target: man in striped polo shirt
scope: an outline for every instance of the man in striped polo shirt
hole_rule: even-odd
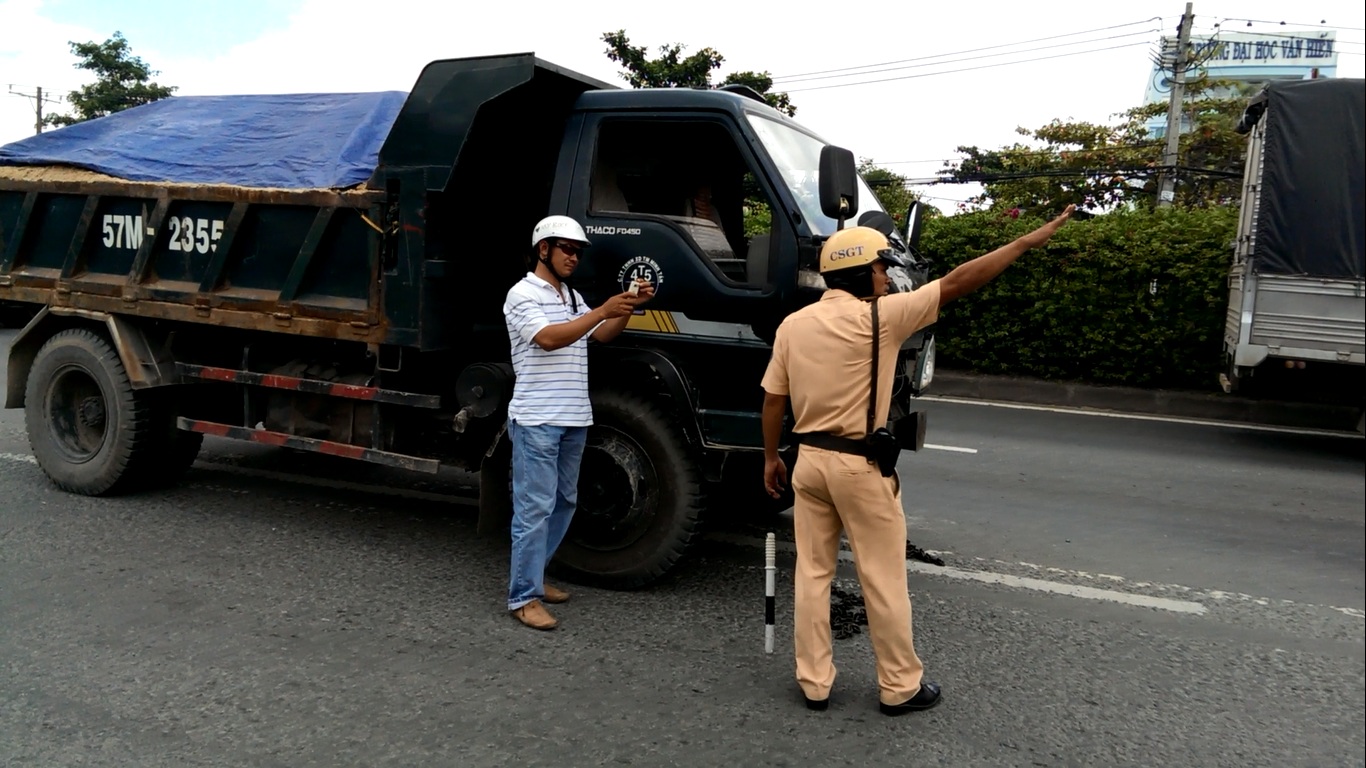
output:
[[[510,338],[515,384],[508,410],[508,430],[512,443],[513,517],[511,527],[511,562],[507,606],[514,618],[535,629],[550,630],[559,624],[542,603],[564,603],[569,593],[544,582],[544,571],[568,530],[576,505],[579,470],[592,413],[588,392],[587,339],[604,342],[614,339],[625,327],[636,306],[653,296],[653,287],[643,281],[635,291],[614,295],[596,309],[590,309],[580,294],[564,283],[577,267],[582,250],[590,244],[578,222],[568,216],[548,216],[533,228],[534,269],[508,291],[503,309]]]

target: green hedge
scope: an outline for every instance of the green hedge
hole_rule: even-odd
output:
[[[947,306],[934,330],[940,365],[978,372],[1147,387],[1210,389],[1217,387],[1227,296],[1227,280],[1237,222],[1236,207],[1120,212],[1068,222],[1044,248],[1030,251],[986,287]],[[959,264],[1002,245],[1044,223],[1042,219],[1015,218],[996,212],[984,211],[926,220],[920,250],[936,261],[931,272],[940,277]]]

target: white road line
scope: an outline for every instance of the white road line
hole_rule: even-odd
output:
[[[978,449],[953,446],[949,446],[925,443],[923,448],[935,450],[973,454],[978,453]]]
[[[981,570],[973,570],[908,561],[907,570],[921,574],[1022,588],[1087,599],[1102,600],[1187,614],[1204,615],[1209,609],[1202,603],[1064,583]],[[473,506],[479,503],[474,498],[418,490],[318,478],[262,469],[242,467],[202,460],[194,465],[206,471],[275,480],[284,483],[352,491],[380,496],[408,498],[431,502]],[[1274,603],[1332,610],[1354,618],[1366,619],[1366,611],[1356,608],[1312,605],[1215,590],[1205,591],[1179,585],[1129,581],[1119,576],[1073,571],[1027,563],[1011,563],[975,558],[978,562],[994,562],[1075,577],[1102,580],[1106,582],[1175,591],[1215,602],[1249,602],[1266,607]],[[764,543],[761,539],[734,534],[712,533],[707,536],[709,540],[761,549]],[[0,453],[0,460],[36,464],[36,460],[32,455]],[[795,544],[778,540],[777,549],[795,555]],[[838,557],[845,562],[854,563],[852,553],[841,550]],[[930,552],[939,555],[952,554],[948,552]]]
[[[1161,422],[1189,425],[1220,427],[1243,430],[1313,436],[1335,437],[1351,439],[1363,439],[1363,435],[1344,431],[1284,427],[1213,420],[1130,413],[1062,406],[1047,406],[943,396],[927,396],[917,399],[927,401],[1001,408],[1124,419]]]
[[[908,570],[915,572],[961,579],[973,580],[1010,587],[1017,587],[1088,599],[1103,600],[1141,607],[1147,607],[1187,614],[1204,615],[1208,610],[1203,604],[1191,601],[1171,599],[1062,583],[984,571],[963,570],[947,566],[936,566],[915,562],[908,562]]]
[[[1197,602],[1149,596],[1125,592],[1081,586],[986,571],[965,570],[948,566],[937,566],[908,560],[907,569],[917,573],[1028,589],[1087,599],[1102,600],[1140,607],[1149,607],[1184,614],[1205,615],[1209,608]],[[712,534],[711,539],[744,546],[763,545],[758,539],[738,535]],[[791,554],[795,554],[795,545],[780,540],[777,544],[778,549]],[[852,553],[841,550],[838,559],[850,563],[854,562]]]
[[[1193,600],[1177,600],[1170,597],[1156,597],[1113,589],[1103,589],[1035,578],[948,566],[933,566],[929,563],[907,562],[906,569],[915,573],[995,584],[1058,594],[1090,600],[1103,600],[1146,608],[1156,608],[1181,614],[1205,615],[1209,606]],[[1366,614],[1361,608],[1341,608],[1334,605],[1317,605],[1286,600],[1277,600],[1218,590],[1200,590],[1184,586],[1140,581],[1136,582],[1109,574],[1095,574],[1036,565],[1032,563],[1008,563],[1003,560],[976,558],[977,562],[1019,566],[1075,577],[1101,579],[1112,584],[1127,584],[1139,589],[1154,588],[1178,592],[1213,603],[1236,601],[1261,605],[1298,605],[1303,608],[1320,608],[1365,620]],[[764,547],[764,542],[758,538],[736,534],[713,533],[708,537],[721,543],[758,548]],[[779,541],[776,547],[790,554],[796,552],[796,546],[788,541]],[[840,548],[840,560],[849,563],[855,562],[852,553]]]

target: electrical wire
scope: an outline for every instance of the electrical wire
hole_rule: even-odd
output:
[[[1152,17],[1150,18],[1122,24],[1026,40],[927,56],[834,69],[814,71],[792,75],[776,76],[772,80],[777,81],[841,72],[891,65],[977,52],[1032,43],[1077,36],[1127,27],[1154,21],[1163,21],[1163,17]]]
[[[1140,31],[1105,37],[1088,39],[1031,48],[961,58],[885,67],[880,69],[872,69],[854,74],[831,74],[786,80],[782,85],[794,82],[806,82],[874,74],[911,69],[986,59],[1094,43],[1110,40],[1129,38],[1140,35],[1147,36],[1160,30],[1146,29]]]
[[[1107,176],[1149,176],[1172,170],[1182,173],[1232,179],[1243,177],[1243,172],[1187,166],[1154,165],[1139,167],[1135,166],[1110,168],[1064,169],[1028,172],[984,174],[969,174],[950,177],[898,182],[894,180],[876,180],[867,182],[870,187],[899,186],[909,189],[915,186],[928,186],[944,184],[978,184],[1002,181],[1054,178],[1073,178]]]
[[[1053,34],[1047,37],[1039,37],[996,45],[987,45],[980,48],[971,48],[926,56],[916,56],[909,59],[899,59],[891,61],[875,61],[871,64],[861,64],[857,67],[841,67],[834,70],[820,70],[792,75],[783,75],[773,78],[773,82],[787,81],[791,82],[800,79],[814,78],[814,75],[828,75],[837,72],[853,72],[848,77],[867,74],[871,72],[854,72],[854,70],[868,70],[873,67],[888,67],[894,64],[907,64],[913,61],[927,61],[931,59],[942,59],[946,56],[958,56],[964,53],[978,53],[984,51],[995,51],[1000,48],[1013,48],[1017,45],[1026,45],[1032,42],[1043,42],[1051,40],[1060,40],[1065,37],[1075,37],[1138,25],[1149,22],[1162,22],[1161,15],[1148,19],[1143,19],[1118,25],[1080,31],[1064,34]],[[1078,41],[1059,45],[1079,45],[1082,41]]]
[[[888,82],[964,72],[990,68],[1048,60],[1092,53],[1111,51],[1143,45],[1150,45],[1149,41],[1066,53],[1005,62],[1001,62],[938,72],[924,73],[872,80],[859,81],[794,89],[783,89],[783,92],[792,93]]]
[[[1101,147],[1074,149],[1052,149],[1048,148],[1015,150],[1009,149],[989,150],[994,154],[1016,156],[1024,156],[1058,154],[1088,154],[1130,149],[1139,149],[1164,145],[1165,141],[1155,140],[1148,142],[1141,142],[1129,144],[1117,144],[1106,147]],[[878,162],[874,164],[880,167],[891,165],[924,164],[939,162],[960,162],[967,158],[936,158],[932,159]]]
[[[1324,41],[1328,38],[1307,37],[1302,34],[1288,33],[1252,32],[1235,31],[1220,28],[1207,36],[1217,40],[1221,34],[1276,38],[1282,40]],[[1335,45],[1341,44],[1356,45],[1366,45],[1366,41],[1332,38],[1331,42]]]
[[[1303,23],[1294,23],[1282,21],[1256,20],[1240,18],[1224,17],[1220,23],[1224,21],[1240,21],[1252,23],[1277,24],[1283,26],[1292,26],[1311,27],[1327,29],[1334,29],[1350,31],[1366,31],[1366,28],[1348,27],[1342,26],[1328,25],[1321,22],[1317,24]]]

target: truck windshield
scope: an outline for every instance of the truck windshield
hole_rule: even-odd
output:
[[[820,153],[824,143],[816,138],[773,119],[747,111],[746,116],[792,193],[801,214],[809,223],[813,234],[829,236],[837,230],[837,221],[824,215],[820,206],[818,178]],[[884,211],[878,200],[861,176],[857,178],[859,214],[871,210]],[[855,222],[846,221],[846,226]]]

